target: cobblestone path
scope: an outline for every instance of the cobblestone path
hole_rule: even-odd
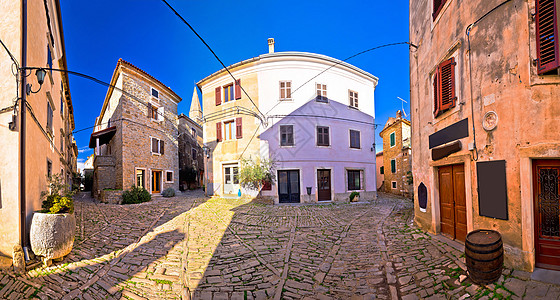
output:
[[[497,283],[481,287],[467,279],[461,282],[458,276],[466,274],[462,252],[447,244],[445,240],[423,233],[412,226],[412,204],[409,200],[383,195],[374,203],[291,206],[266,206],[235,199],[204,198],[200,192],[191,192],[174,198],[154,200],[148,203],[121,206],[96,203],[81,194],[76,201],[77,230],[74,250],[61,262],[55,262],[52,266],[36,268],[23,275],[0,272],[0,299],[178,299],[183,298],[204,299],[442,299],[486,299],[495,298],[560,299],[560,287],[530,280],[526,273],[506,269]]]

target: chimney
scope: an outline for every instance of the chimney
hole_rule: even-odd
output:
[[[274,38],[268,38],[269,52],[270,53],[274,53]]]
[[[397,119],[402,119],[402,113],[399,109],[396,114]]]

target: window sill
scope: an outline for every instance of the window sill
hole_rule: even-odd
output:
[[[316,145],[317,148],[331,148],[331,145]]]
[[[363,149],[359,148],[349,147],[350,150],[361,150]]]
[[[278,100],[281,102],[292,102],[294,101],[293,98],[282,98]]]
[[[348,107],[349,109],[358,110],[359,112],[359,109],[360,108],[349,105]]]
[[[152,154],[151,152],[152,156],[160,156],[163,154],[157,153],[152,152]]]
[[[294,148],[297,146],[295,145],[281,145],[278,147],[283,148]]]

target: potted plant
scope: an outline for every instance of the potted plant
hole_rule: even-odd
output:
[[[351,193],[349,197],[350,202],[358,202],[360,197],[360,196],[359,192],[355,192],[355,191]]]
[[[73,246],[75,235],[75,223],[73,199],[74,192],[62,182],[62,175],[56,174],[48,178],[48,191],[43,191],[41,194],[43,201],[42,206],[42,210],[34,212],[30,229],[30,236],[31,248],[34,254],[38,256],[42,256],[43,262],[46,266],[50,265],[52,259],[61,259],[71,251]]]

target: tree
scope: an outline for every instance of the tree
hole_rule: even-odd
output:
[[[241,186],[246,189],[254,190],[258,191],[262,188],[264,183],[267,182],[273,183],[276,178],[274,172],[277,163],[273,160],[265,159],[258,157],[253,160],[250,156],[249,159],[242,158],[241,163],[241,168],[239,176],[239,181]]]

